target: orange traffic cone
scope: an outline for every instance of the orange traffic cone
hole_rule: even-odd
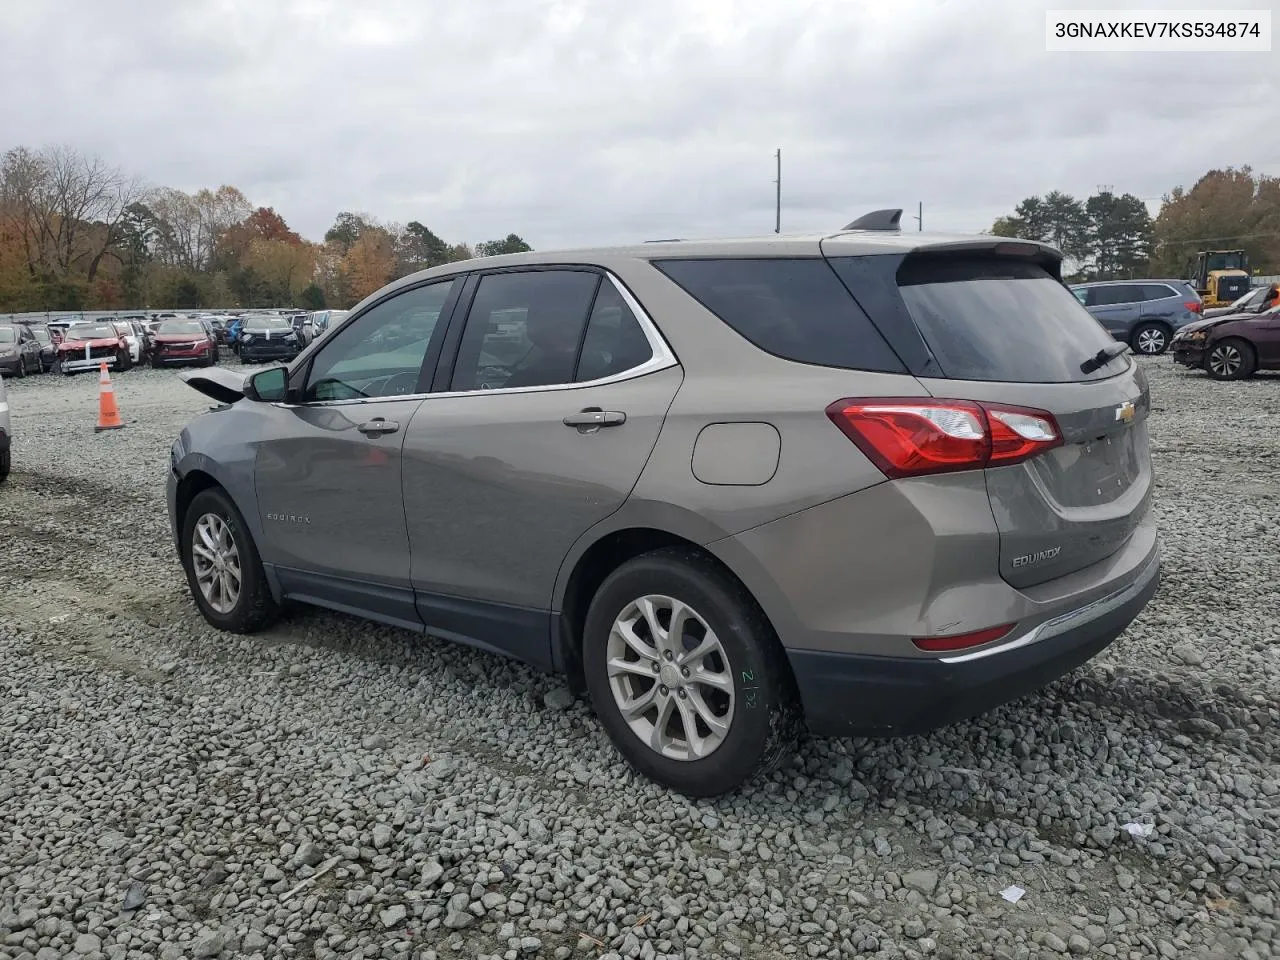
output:
[[[125,426],[119,414],[115,398],[114,389],[110,379],[106,363],[100,364],[99,418],[94,432],[121,428]]]

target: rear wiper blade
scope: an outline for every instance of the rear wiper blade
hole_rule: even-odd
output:
[[[1089,374],[1099,369],[1117,357],[1129,351],[1129,345],[1122,342],[1117,342],[1100,350],[1094,355],[1080,364],[1080,369],[1083,374]]]

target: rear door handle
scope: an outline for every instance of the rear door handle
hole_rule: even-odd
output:
[[[360,424],[357,429],[363,434],[367,436],[376,436],[393,433],[399,430],[400,426],[398,422],[388,421],[382,418],[375,418],[371,420]]]
[[[626,413],[619,411],[606,411],[599,408],[586,408],[578,413],[563,417],[563,423],[567,426],[582,428],[616,426],[626,422]]]

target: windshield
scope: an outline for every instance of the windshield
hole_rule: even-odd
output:
[[[185,335],[204,335],[205,331],[202,325],[195,321],[164,321],[156,329],[156,333],[160,335],[170,334]]]
[[[50,338],[48,330],[42,327],[31,327],[30,329],[35,339],[41,343],[50,343]]]
[[[86,341],[98,339],[118,339],[119,335],[113,326],[106,324],[86,324],[69,327],[65,335],[68,340]]]
[[[0,327],[0,343],[17,343],[17,333],[15,329],[11,327]]]

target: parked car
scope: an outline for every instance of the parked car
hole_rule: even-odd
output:
[[[176,319],[161,322],[152,336],[151,365],[156,368],[165,366],[190,365],[213,366],[217,361],[217,343],[206,322],[192,319]]]
[[[117,319],[109,322],[124,339],[129,348],[131,365],[141,364],[146,357],[146,339],[145,332],[138,329],[128,320]]]
[[[65,330],[73,324],[85,322],[83,318],[75,316],[61,317],[47,323],[46,325],[50,332],[51,338],[56,345],[61,343]]]
[[[1174,332],[1187,324],[1201,318],[1202,300],[1190,284],[1181,280],[1144,280],[1140,281],[1108,281],[1073,285],[1072,289],[1078,299],[1115,339],[1129,344],[1137,354],[1158,355],[1165,352]]]
[[[1228,306],[1203,310],[1203,319],[1211,319],[1243,313],[1260,313],[1280,304],[1280,284],[1270,284],[1265,286],[1255,287]]]
[[[40,344],[23,324],[0,324],[0,375],[23,377],[32,372],[43,372]]]
[[[322,310],[312,314],[312,321],[317,338],[323,335],[330,329],[341,323],[350,312],[343,310]]]
[[[1142,370],[1060,283],[1061,253],[1046,245],[988,237],[955,240],[883,228],[804,238],[691,242],[466,261],[412,275],[379,290],[290,364],[246,376],[219,368],[180,375],[223,405],[189,422],[173,446],[167,495],[171,522],[194,601],[209,624],[238,633],[261,629],[289,598],[497,651],[575,678],[620,752],[643,774],[689,795],[721,794],[783,758],[804,723],[818,736],[923,732],[1032,692],[1108,646],[1154,594],[1159,568],[1147,426],[1151,396]]]
[[[315,332],[309,314],[305,313],[292,314],[287,318],[298,336],[300,346],[306,348],[315,337]]]
[[[1273,306],[1261,313],[1247,312],[1206,319],[1183,328],[1173,339],[1174,361],[1181,365],[1205,370],[1214,380],[1238,380],[1250,378],[1259,370],[1280,369],[1280,306]]]
[[[41,372],[46,372],[52,369],[56,361],[56,348],[49,331],[43,324],[28,324],[27,327],[41,347]]]
[[[4,481],[8,476],[11,470],[11,449],[13,432],[8,400],[3,380],[0,377],[0,481]]]
[[[245,318],[237,339],[240,359],[244,363],[272,361],[290,361],[298,355],[301,349],[300,339],[290,323],[284,318],[273,316],[253,316]]]
[[[97,370],[104,361],[111,370],[126,371],[132,367],[132,355],[129,343],[116,325],[109,321],[77,323],[66,328],[62,341],[58,346],[58,366],[65,375],[88,370]]]

